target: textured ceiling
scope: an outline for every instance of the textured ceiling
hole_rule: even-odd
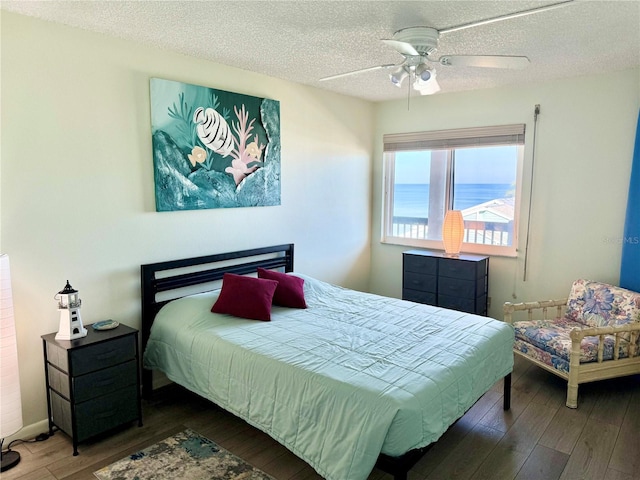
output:
[[[143,43],[232,66],[373,101],[407,98],[407,88],[395,88],[388,80],[388,71],[379,70],[324,82],[317,81],[322,77],[377,65],[399,63],[403,57],[380,41],[402,28],[421,25],[442,29],[550,4],[559,1],[456,1],[449,0],[429,1],[50,1],[3,1],[1,9]],[[624,69],[640,65],[640,0],[612,1],[577,0],[564,7],[441,35],[437,54],[522,55],[529,57],[531,63],[525,70],[506,70],[437,66],[437,78],[443,93],[545,81],[551,79]]]

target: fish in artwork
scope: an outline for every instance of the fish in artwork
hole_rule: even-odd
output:
[[[192,149],[192,153],[187,155],[193,167],[195,167],[197,163],[203,163],[207,160],[207,155],[206,151],[202,148],[197,146]]]
[[[228,156],[232,151],[234,147],[234,138],[227,122],[217,111],[212,108],[207,108],[206,111],[203,107],[199,107],[194,111],[193,122],[197,124],[197,135],[206,147],[215,152],[220,154],[224,157]]]
[[[262,148],[259,147],[257,141],[252,141],[245,149],[245,153],[250,156],[256,159],[257,161],[260,157],[262,152],[262,149],[265,149],[263,145]],[[257,139],[257,134],[256,137]]]

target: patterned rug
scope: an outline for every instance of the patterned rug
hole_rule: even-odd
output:
[[[143,450],[133,454],[95,472],[94,475],[100,480],[170,480],[180,479],[199,480],[274,480],[274,478],[255,468],[211,441],[191,430],[187,429]]]

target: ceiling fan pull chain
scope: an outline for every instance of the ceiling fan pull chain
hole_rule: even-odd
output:
[[[408,93],[407,100],[407,109],[409,112],[410,108],[410,104],[411,92],[412,88],[411,87],[414,82],[415,78],[414,70],[410,70],[409,73],[409,80],[407,88]],[[413,79],[411,78],[414,77]]]

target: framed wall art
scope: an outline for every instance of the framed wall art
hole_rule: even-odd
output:
[[[156,211],[166,211],[280,205],[280,110],[278,101],[162,79],[152,78],[150,82],[151,117]]]

